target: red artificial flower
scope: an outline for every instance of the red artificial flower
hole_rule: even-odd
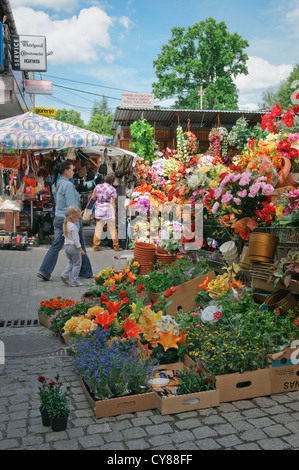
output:
[[[97,281],[99,280],[99,277],[94,277],[94,280]]]
[[[212,381],[208,378],[205,378],[205,380],[204,380],[206,384],[212,383],[210,382]]]
[[[144,285],[140,284],[137,286],[137,293],[139,293],[143,291],[144,287]]]
[[[294,115],[298,113],[299,109],[299,104],[297,104],[293,107],[292,111]],[[299,94],[298,95],[299,97]]]
[[[101,295],[100,298],[101,302],[105,302],[109,300],[108,299],[107,295]]]
[[[128,304],[129,302],[129,298],[128,297],[124,297],[123,300],[123,304]]]
[[[257,139],[253,138],[255,139],[250,139],[252,140],[248,141],[248,147],[251,149],[253,149],[255,146]]]
[[[45,377],[41,376],[38,378],[38,381],[42,383],[46,380]]]
[[[125,297],[126,297],[126,291],[124,290],[122,290],[118,295],[119,298],[122,299]]]
[[[294,121],[293,115],[292,113],[288,111],[282,118],[282,120],[285,124],[289,128],[293,126],[293,119]]]
[[[112,301],[106,301],[108,302],[103,302],[107,307],[110,313],[112,314],[116,314],[123,303],[124,302]]]
[[[281,115],[282,111],[282,108],[281,107],[278,103],[272,108],[271,113],[271,117],[275,118],[276,117],[280,115]]]
[[[291,147],[291,143],[286,139],[283,140],[279,142],[278,141],[277,147],[279,150],[286,151]]]
[[[113,285],[108,289],[112,292],[115,292],[117,289],[118,288],[114,285]]]
[[[106,310],[101,313],[96,313],[94,322],[101,325],[102,326],[107,330],[112,322],[116,320],[116,313],[113,313],[109,314],[108,310]]]
[[[294,148],[290,148],[288,152],[289,157],[292,158],[297,158],[299,156],[299,152],[298,150]]]
[[[136,321],[134,320],[130,321],[129,318],[126,318],[126,322],[123,326],[125,333],[122,335],[123,337],[132,338],[134,337],[140,339],[140,337],[139,333],[141,333],[141,332],[140,328],[136,325]]]
[[[48,385],[51,387],[55,386],[56,382],[55,381],[51,381],[51,383],[50,381]]]

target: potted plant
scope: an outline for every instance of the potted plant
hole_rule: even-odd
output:
[[[59,374],[57,374],[54,381],[47,382],[45,377],[40,376],[38,380],[41,385],[39,388],[40,405],[40,409],[42,416],[42,421],[44,425],[50,425],[53,431],[57,431],[66,430],[69,412],[69,404],[68,391],[62,391],[62,384],[59,380]]]
[[[275,288],[280,281],[284,286],[289,287],[292,280],[299,281],[299,253],[298,251],[294,253],[290,250],[286,256],[276,261],[273,265],[273,271],[268,280],[268,283],[274,282]]]

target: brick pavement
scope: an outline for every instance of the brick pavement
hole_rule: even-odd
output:
[[[40,354],[36,356],[8,357],[0,368],[0,450],[104,450],[112,452],[122,450],[135,452],[148,450],[157,452],[170,451],[194,452],[202,450],[299,450],[299,391],[221,404],[220,407],[162,416],[158,410],[154,410],[98,419],[94,415],[81,388],[79,380],[68,357],[66,356],[63,348],[53,354]],[[59,276],[65,262],[64,253],[61,254],[51,282],[44,282],[36,279],[36,272],[45,253],[46,247],[31,248],[25,252],[0,252],[0,319],[36,319],[40,300],[58,295],[67,295],[78,300],[86,288],[70,288],[61,283]],[[53,377],[58,371],[64,382],[70,384],[71,402],[71,410],[67,430],[60,432],[53,432],[50,428],[42,426],[38,408],[38,375]],[[28,327],[19,328],[9,327],[0,327],[0,339],[5,343],[5,339],[24,335],[42,337],[54,336],[52,332],[42,326]],[[92,263],[95,272],[111,264],[114,252],[108,249],[95,254],[88,248]]]

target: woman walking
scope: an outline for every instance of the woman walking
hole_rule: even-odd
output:
[[[92,199],[95,200],[95,214],[96,224],[93,242],[93,247],[94,251],[100,251],[100,247],[101,237],[104,225],[107,224],[113,243],[113,248],[115,251],[119,251],[123,250],[119,246],[118,234],[117,233],[115,217],[115,200],[117,197],[117,192],[113,185],[116,176],[112,173],[106,176],[104,181],[105,182],[96,186],[93,192]]]
[[[62,248],[64,243],[63,226],[66,211],[68,207],[73,206],[80,208],[80,197],[76,190],[74,185],[71,180],[73,178],[74,168],[71,162],[64,160],[54,170],[54,180],[52,190],[56,205],[54,223],[54,240],[43,261],[37,274],[40,279],[47,281],[51,280],[51,275],[56,265],[59,253]],[[82,222],[80,221],[76,224],[78,225],[80,242],[83,250],[86,254],[82,258],[82,263],[79,275],[80,277],[89,278],[93,277],[92,267],[86,251],[86,249]]]

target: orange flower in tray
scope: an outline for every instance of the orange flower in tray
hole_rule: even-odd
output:
[[[178,344],[176,344],[182,340],[182,335],[178,336],[174,335],[173,331],[169,330],[168,332],[164,333],[160,331],[158,332],[159,338],[156,343],[160,343],[163,347],[165,352],[169,349],[173,348],[178,349]]]

